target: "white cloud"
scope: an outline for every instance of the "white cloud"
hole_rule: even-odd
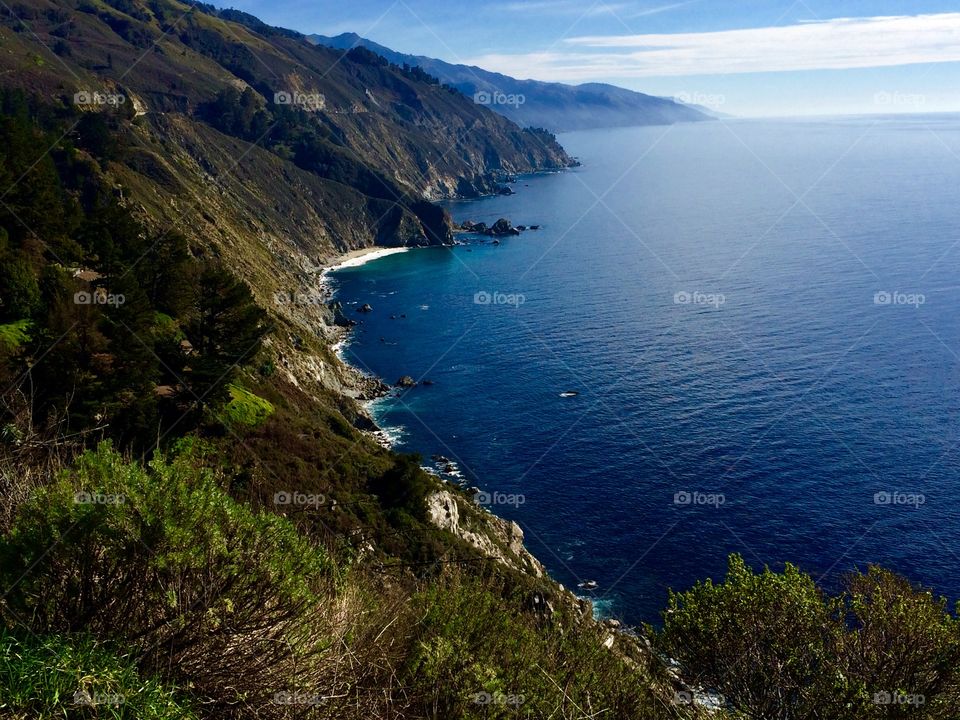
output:
[[[564,40],[567,50],[522,54],[493,54],[470,59],[470,64],[517,76],[559,81],[580,82],[603,78],[609,79],[879,67],[923,63],[960,61],[960,12],[906,16],[841,18],[782,26],[699,33],[655,34],[574,37]]]

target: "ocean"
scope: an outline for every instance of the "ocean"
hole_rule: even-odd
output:
[[[481,488],[496,513],[520,523],[529,549],[568,587],[595,580],[591,596],[603,612],[631,623],[658,621],[670,588],[683,589],[704,578],[722,579],[728,554],[739,553],[756,568],[794,563],[832,590],[849,570],[880,563],[954,600],[960,596],[960,276],[960,117],[924,116],[720,122],[571,133],[558,138],[583,166],[566,172],[517,178],[516,195],[447,204],[455,219],[541,226],[495,244],[476,236],[460,236],[460,247],[416,249],[334,273],[338,298],[349,306],[371,304],[344,351],[346,360],[393,383],[403,374],[432,382],[374,402],[374,417],[394,435],[398,450],[449,458],[459,474],[448,478]]]

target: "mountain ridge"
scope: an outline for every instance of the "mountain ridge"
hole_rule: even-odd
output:
[[[418,67],[478,102],[491,108],[522,126],[542,127],[555,132],[637,125],[653,125],[706,121],[715,119],[699,109],[669,99],[649,95],[603,83],[589,83],[571,85],[527,79],[519,79],[473,66],[449,63],[435,58],[398,52],[355,33],[343,33],[334,37],[316,34],[305,36],[312,42],[342,50],[363,46],[398,65]]]

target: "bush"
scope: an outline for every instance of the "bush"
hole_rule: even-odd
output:
[[[16,351],[31,339],[29,333],[32,323],[28,320],[21,320],[13,323],[5,324],[0,325],[0,351]]]
[[[413,600],[414,615],[420,619],[403,678],[410,697],[409,717],[439,718],[643,718],[647,720],[678,717],[665,698],[656,695],[645,655],[631,651],[629,637],[614,638],[614,650],[605,645],[611,635],[599,625],[585,620],[569,596],[547,596],[556,609],[548,619],[521,610],[539,590],[514,576],[502,577],[496,569],[488,573],[474,570],[448,572],[428,584]]]
[[[746,717],[767,720],[850,719],[905,717],[931,719],[957,717],[960,710],[956,688],[960,679],[960,638],[957,620],[945,612],[945,602],[911,586],[906,580],[876,568],[849,577],[846,591],[834,598],[820,591],[810,577],[788,563],[783,573],[752,571],[739,555],[730,557],[726,581],[717,585],[708,580],[683,593],[671,593],[660,644],[665,653],[679,660],[697,684],[717,689]]]
[[[83,456],[73,470],[22,507],[9,534],[0,543],[0,581],[10,589],[1,608],[11,620],[28,617],[35,633],[87,632],[138,649],[148,669],[176,668],[176,674],[211,702],[230,703],[243,696],[262,700],[296,682],[300,673],[309,672],[311,659],[322,650],[310,617],[334,581],[332,565],[323,552],[312,546],[284,518],[255,511],[230,499],[212,472],[202,469],[202,449],[186,446],[171,460],[157,459],[147,468],[127,462],[107,444]]]
[[[848,629],[840,653],[845,673],[859,696],[867,700],[874,714],[864,713],[863,717],[957,718],[960,714],[960,629],[957,620],[947,612],[945,600],[913,587],[908,581],[886,570],[871,566],[867,573],[853,575],[848,579],[845,601]]]
[[[420,458],[416,455],[396,455],[393,466],[381,476],[372,480],[371,489],[378,497],[383,506],[395,514],[406,515],[415,520],[424,520],[427,514],[426,497],[435,487],[431,480],[420,467]]]
[[[231,400],[223,407],[222,420],[231,427],[257,427],[273,414],[274,406],[268,401],[234,384],[228,384],[228,390]]]
[[[31,316],[40,304],[40,291],[36,277],[31,268],[24,258],[9,253],[0,257],[0,317],[9,320],[14,320]]]
[[[174,691],[153,679],[141,679],[133,658],[116,655],[87,636],[74,637],[52,636],[44,638],[33,636],[17,636],[0,630],[0,715],[13,720],[60,717],[95,717],[136,720],[189,720],[195,717],[178,699]]]

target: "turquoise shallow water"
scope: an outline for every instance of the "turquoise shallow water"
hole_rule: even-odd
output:
[[[467,483],[524,500],[493,508],[522,525],[530,548],[564,584],[596,580],[593,596],[628,621],[656,620],[668,587],[684,588],[700,577],[722,575],[727,553],[739,552],[755,565],[795,562],[828,584],[853,567],[878,561],[953,598],[960,596],[960,489],[957,466],[960,438],[960,211],[960,118],[935,117],[720,123],[568,134],[560,140],[584,165],[570,172],[521,178],[514,196],[449,204],[456,219],[543,225],[497,246],[466,236],[464,246],[410,251],[335,274],[341,301],[373,305],[346,351],[347,359],[391,381],[405,374],[435,381],[376,404],[380,423],[398,428],[400,449],[453,458]]]

